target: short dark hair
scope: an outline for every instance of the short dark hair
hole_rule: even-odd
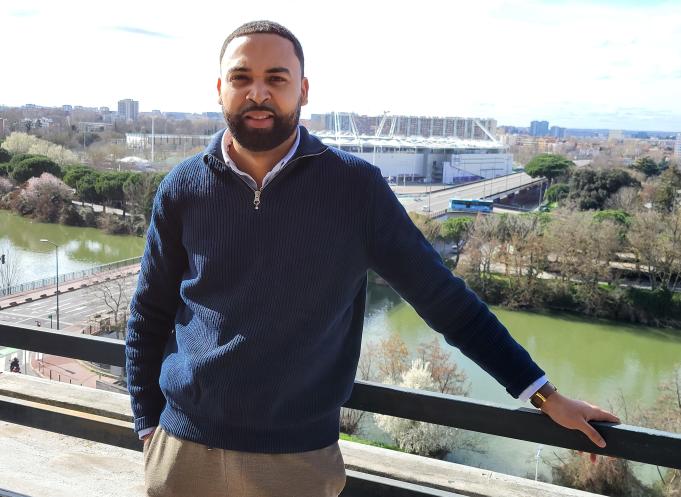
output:
[[[289,40],[293,45],[295,54],[300,63],[301,69],[301,78],[304,74],[304,56],[302,47],[300,43],[293,33],[285,27],[273,21],[260,20],[246,23],[242,25],[232,32],[225,40],[221,49],[219,62],[221,63],[228,44],[237,37],[246,36],[252,34],[274,34]]]

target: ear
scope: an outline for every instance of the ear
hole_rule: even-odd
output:
[[[309,85],[308,79],[305,77],[303,77],[301,83],[301,106],[307,105],[308,101],[308,97]]]
[[[217,83],[218,102],[221,106],[222,105],[221,92],[221,78],[218,78]]]

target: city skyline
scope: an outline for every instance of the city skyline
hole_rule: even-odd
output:
[[[372,115],[388,110],[394,114],[492,117],[501,125],[528,126],[532,120],[545,120],[562,127],[668,131],[681,131],[681,3],[665,1],[633,2],[538,1],[512,2],[491,0],[482,5],[442,6],[430,1],[407,15],[392,3],[365,4],[348,2],[334,11],[334,24],[324,23],[318,12],[303,1],[281,5],[265,1],[253,8],[232,5],[222,13],[202,0],[195,1],[190,9],[175,10],[124,1],[103,19],[86,2],[70,2],[69,10],[45,1],[33,2],[29,10],[19,8],[17,1],[0,7],[0,18],[7,38],[22,41],[2,55],[7,76],[0,83],[0,105],[19,106],[29,103],[57,107],[65,104],[116,109],[118,100],[128,98],[140,101],[140,113],[158,109],[187,112],[218,112],[215,85],[218,75],[218,55],[223,39],[234,27],[248,20],[266,17],[286,25],[300,38],[306,53],[306,73],[310,80],[310,104],[303,108],[303,116],[337,110]],[[78,10],[78,24],[67,16]],[[391,22],[379,22],[388,15]]]

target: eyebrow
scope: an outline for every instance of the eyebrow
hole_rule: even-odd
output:
[[[269,74],[278,73],[286,73],[290,75],[291,73],[289,69],[282,66],[273,67],[266,70],[265,73]],[[238,66],[231,68],[227,71],[228,73],[243,72],[251,72],[251,69],[245,66]]]

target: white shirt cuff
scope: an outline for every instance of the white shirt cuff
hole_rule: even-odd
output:
[[[156,426],[152,427],[150,427],[143,429],[138,432],[138,435],[139,439],[143,439],[144,437],[150,433],[152,433],[156,428]]]
[[[518,399],[526,403],[532,396],[532,395],[538,391],[540,387],[544,385],[548,380],[545,374],[531,384],[519,395]]]

